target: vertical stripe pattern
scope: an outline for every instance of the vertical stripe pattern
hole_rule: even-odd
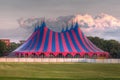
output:
[[[42,52],[44,52],[41,50],[43,50],[45,42],[46,35],[48,30],[48,28],[44,27],[43,37],[42,40],[41,45],[39,51]]]
[[[73,56],[78,53],[82,55],[82,56],[86,53],[90,54],[91,55],[93,54],[91,53],[96,53],[101,52],[101,54],[105,52],[104,51],[95,46],[82,32],[78,26],[79,25],[75,25],[74,29],[73,27],[69,30],[67,29],[66,31],[62,30],[62,32],[55,32],[49,29],[45,26],[45,23],[41,25],[41,28],[40,26],[36,27],[34,32],[32,34],[27,40],[25,43],[15,50],[15,52],[21,52],[21,54],[23,54],[27,52],[30,53],[28,52],[39,53],[45,53],[45,55],[50,55],[50,53],[53,53],[55,56],[59,54],[57,53],[62,53],[65,57],[67,54],[68,53],[72,54],[72,56]]]
[[[50,31],[49,39],[47,51],[50,52],[52,52],[52,48],[51,50],[52,46],[52,37],[53,31]]]

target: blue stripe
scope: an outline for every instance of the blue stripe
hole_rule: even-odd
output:
[[[93,45],[90,46],[87,42],[84,37],[84,34],[82,32],[82,36],[85,42],[92,51],[96,52],[98,50],[94,49],[94,47],[90,47]]]
[[[35,30],[33,33],[29,38],[30,38],[29,40],[23,44],[19,47],[18,51],[26,50],[26,49],[30,44],[32,41],[32,37],[31,39],[30,37],[34,34]]]
[[[77,28],[75,31],[75,32],[80,44],[81,44],[83,49],[87,52],[89,52],[89,51],[85,46],[82,41],[82,39],[81,39]]]
[[[27,48],[28,47],[29,47],[31,41],[32,43],[32,40],[28,40],[30,41],[25,42],[19,50],[20,51],[26,50]]]
[[[50,30],[48,29],[46,36],[45,42],[44,45],[43,51],[46,52],[48,47],[49,37]]]
[[[67,47],[70,53],[71,51],[72,53],[72,50],[69,42],[67,37],[66,32],[64,32],[64,36]]]
[[[52,39],[52,52],[55,52],[56,50],[55,38],[55,32],[53,32]]]
[[[32,43],[32,39],[29,41],[28,42],[25,46],[23,50],[27,50],[31,44]]]
[[[32,46],[27,50],[32,50],[34,47],[37,40],[37,32],[36,34],[33,38],[33,41]]]
[[[73,44],[75,48],[78,52],[82,52],[81,51],[78,46],[73,36],[72,32],[69,31],[69,34]]]
[[[31,44],[32,40],[32,39],[34,36],[33,37],[23,44],[20,50],[20,51],[27,50],[27,47],[28,49]],[[32,35],[35,33],[34,31]],[[30,37],[31,37],[31,36],[30,35]]]
[[[37,46],[35,51],[38,51],[40,48],[42,42],[43,36],[44,29],[43,31],[41,28],[39,38],[40,38]]]
[[[58,37],[59,43],[60,52],[64,52],[62,41],[60,33],[58,33]]]

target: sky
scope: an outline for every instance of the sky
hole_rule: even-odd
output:
[[[20,34],[23,32],[18,33],[14,30],[23,30],[24,33],[27,32],[27,31],[23,29],[18,29],[20,28],[20,24],[19,26],[18,21],[20,18],[24,18],[39,17],[52,18],[56,18],[60,16],[76,15],[79,14],[88,14],[92,16],[95,16],[102,13],[105,13],[113,16],[119,20],[120,18],[120,0],[0,0],[0,38],[10,38],[11,40],[15,40],[24,39],[26,36],[24,34]],[[14,36],[16,36],[21,36],[18,38]],[[15,35],[18,34],[20,35]],[[117,40],[119,40],[118,38]],[[103,37],[104,39],[104,36]]]

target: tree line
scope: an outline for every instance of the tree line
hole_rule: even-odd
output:
[[[111,58],[120,58],[120,42],[119,42],[115,40],[105,40],[101,38],[97,37],[90,37],[92,36],[88,37],[89,40],[98,47],[103,50],[109,52]]]
[[[109,52],[111,58],[120,58],[120,43],[118,41],[114,40],[105,40],[101,38],[97,37],[90,37],[92,36],[88,37],[89,40],[98,47],[103,50]],[[0,56],[5,56],[9,54],[9,53],[13,51],[18,47],[21,45],[21,44],[13,42],[9,45],[11,46],[6,46],[6,44],[4,42],[0,41]]]
[[[11,45],[7,46],[3,41],[0,41],[0,57],[9,55],[9,54],[21,45],[21,44],[13,42],[9,44]]]

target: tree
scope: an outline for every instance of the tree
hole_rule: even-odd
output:
[[[6,45],[3,41],[0,41],[0,56],[1,56],[5,55],[7,46]]]
[[[13,42],[9,44],[11,45],[7,46],[6,45],[4,42],[0,41],[0,56],[6,56],[10,54],[8,53],[10,53],[15,50],[15,49],[21,45],[21,44]]]
[[[92,44],[94,44],[101,49],[110,53],[110,56],[113,58],[120,58],[120,43],[118,41],[114,40],[105,40],[98,37],[89,37],[88,36],[89,40],[92,40],[90,41],[94,43]]]
[[[13,42],[11,44],[10,42],[9,51],[10,52],[12,52],[13,51],[21,45],[22,44],[20,44]]]

